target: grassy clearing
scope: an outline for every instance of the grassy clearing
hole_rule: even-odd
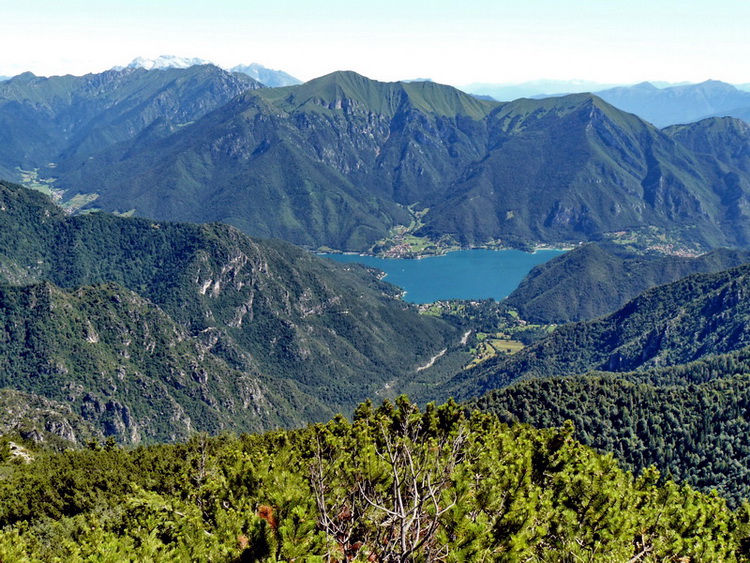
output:
[[[78,210],[89,203],[96,200],[99,196],[98,194],[78,194],[66,202],[61,203],[61,207],[67,211],[72,213]]]
[[[475,336],[476,341],[470,352],[474,357],[470,363],[466,365],[465,369],[469,369],[493,357],[500,355],[511,355],[523,349],[526,345],[520,341],[513,339],[511,335],[503,332],[494,333],[494,334],[479,332]]]

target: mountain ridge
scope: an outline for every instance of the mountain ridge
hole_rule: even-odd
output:
[[[228,222],[255,236],[278,237],[312,248],[326,247],[350,251],[370,251],[394,231],[415,222],[413,234],[435,241],[445,239],[466,247],[490,244],[504,246],[573,243],[607,237],[624,230],[647,240],[653,228],[670,243],[691,251],[748,244],[745,205],[750,186],[741,156],[698,153],[673,130],[661,131],[589,94],[505,103],[482,101],[449,87],[430,82],[382,83],[345,70],[296,86],[248,91],[203,118],[160,139],[65,167],[58,186],[67,190],[65,198],[96,193],[99,199],[87,207],[171,219]]]
[[[94,154],[134,138],[160,120],[165,125],[155,138],[160,138],[216,108],[247,89],[260,87],[259,83],[244,75],[233,75],[210,65],[181,69],[154,70],[134,69],[112,70],[80,77],[68,76],[47,78],[23,75],[0,83],[0,123],[4,125],[3,145],[0,149],[0,177],[19,179],[19,169],[29,170],[49,167],[54,175],[64,173],[66,160],[73,163],[84,161]]]
[[[7,142],[0,151],[0,172],[18,166],[42,179],[44,189],[55,190],[70,209],[100,209],[169,220],[229,223],[254,236],[282,238],[306,247],[369,252],[389,247],[403,231],[441,247],[531,247],[541,244],[570,244],[616,237],[635,238],[641,247],[662,246],[694,254],[722,246],[749,246],[750,167],[744,152],[724,150],[728,142],[746,147],[749,133],[741,123],[708,119],[691,127],[660,130],[590,94],[503,103],[479,100],[451,87],[430,82],[380,83],[350,71],[336,72],[293,87],[247,89],[245,80],[209,66],[159,71],[130,70],[133,76],[111,73],[87,78],[117,104],[97,110],[84,104],[87,116],[75,134],[63,138],[27,104],[17,107],[25,88],[23,80],[0,85],[0,124],[5,118]],[[69,99],[44,105],[56,121],[70,120],[79,113]],[[114,82],[138,79],[151,85],[148,95],[134,96]],[[70,77],[46,83],[70,92],[77,79]],[[2,110],[2,90],[16,94]],[[178,112],[182,100],[193,100],[190,111]]]

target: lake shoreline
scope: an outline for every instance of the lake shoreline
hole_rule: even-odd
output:
[[[451,253],[478,250],[501,251],[517,251],[529,254],[534,254],[539,251],[546,251],[567,252],[580,246],[583,242],[577,243],[540,244],[535,246],[531,249],[496,245],[484,245],[468,247],[459,247],[446,249],[438,252],[422,253],[405,253],[397,255],[392,255],[388,253],[377,253],[367,252],[345,251],[330,248],[313,250],[314,254],[321,256],[339,255],[354,256],[399,260],[419,260],[427,258],[445,256]]]
[[[513,249],[500,250],[483,248],[453,251],[435,257],[441,260],[389,258],[351,253],[327,253],[318,255],[342,263],[358,263],[385,273],[386,281],[401,288],[404,301],[420,304],[451,300],[475,300],[490,299],[501,300],[515,290],[532,268],[565,253],[565,250],[545,248],[530,252]]]

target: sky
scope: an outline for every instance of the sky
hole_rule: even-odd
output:
[[[478,83],[512,84],[541,79],[564,80],[576,79],[615,84],[631,84],[648,80],[672,82],[700,82],[711,78],[737,84],[750,83],[750,3],[746,0],[381,0],[373,1],[357,0],[0,0],[0,32],[4,41],[0,61],[0,76],[12,76],[28,70],[42,76],[99,72],[141,56],[153,59],[163,54],[205,59],[225,67],[256,62],[306,80],[338,70],[353,70],[374,79],[386,81],[425,78],[457,86]]]

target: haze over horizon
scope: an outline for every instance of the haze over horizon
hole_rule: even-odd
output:
[[[63,4],[49,0],[31,0],[21,3],[4,1],[1,27],[7,45],[17,46],[0,59],[0,75],[13,76],[28,70],[42,76],[99,72],[141,56],[151,58],[165,54],[206,59],[224,67],[257,62],[269,68],[282,70],[304,81],[338,70],[352,70],[374,79],[388,81],[425,77],[454,86],[475,83],[519,83],[541,79],[560,80],[576,79],[608,84],[632,84],[645,81],[700,82],[711,79],[734,83],[750,83],[747,73],[736,63],[750,56],[745,24],[750,20],[750,4],[736,0],[681,2],[666,0],[659,2],[613,0],[609,2],[549,0],[531,0],[522,4],[484,0],[462,3],[450,0],[412,0],[406,3],[389,0],[368,4],[329,0],[314,4],[296,0],[257,2],[198,0],[186,3],[174,0],[94,2],[90,0],[72,0]]]

